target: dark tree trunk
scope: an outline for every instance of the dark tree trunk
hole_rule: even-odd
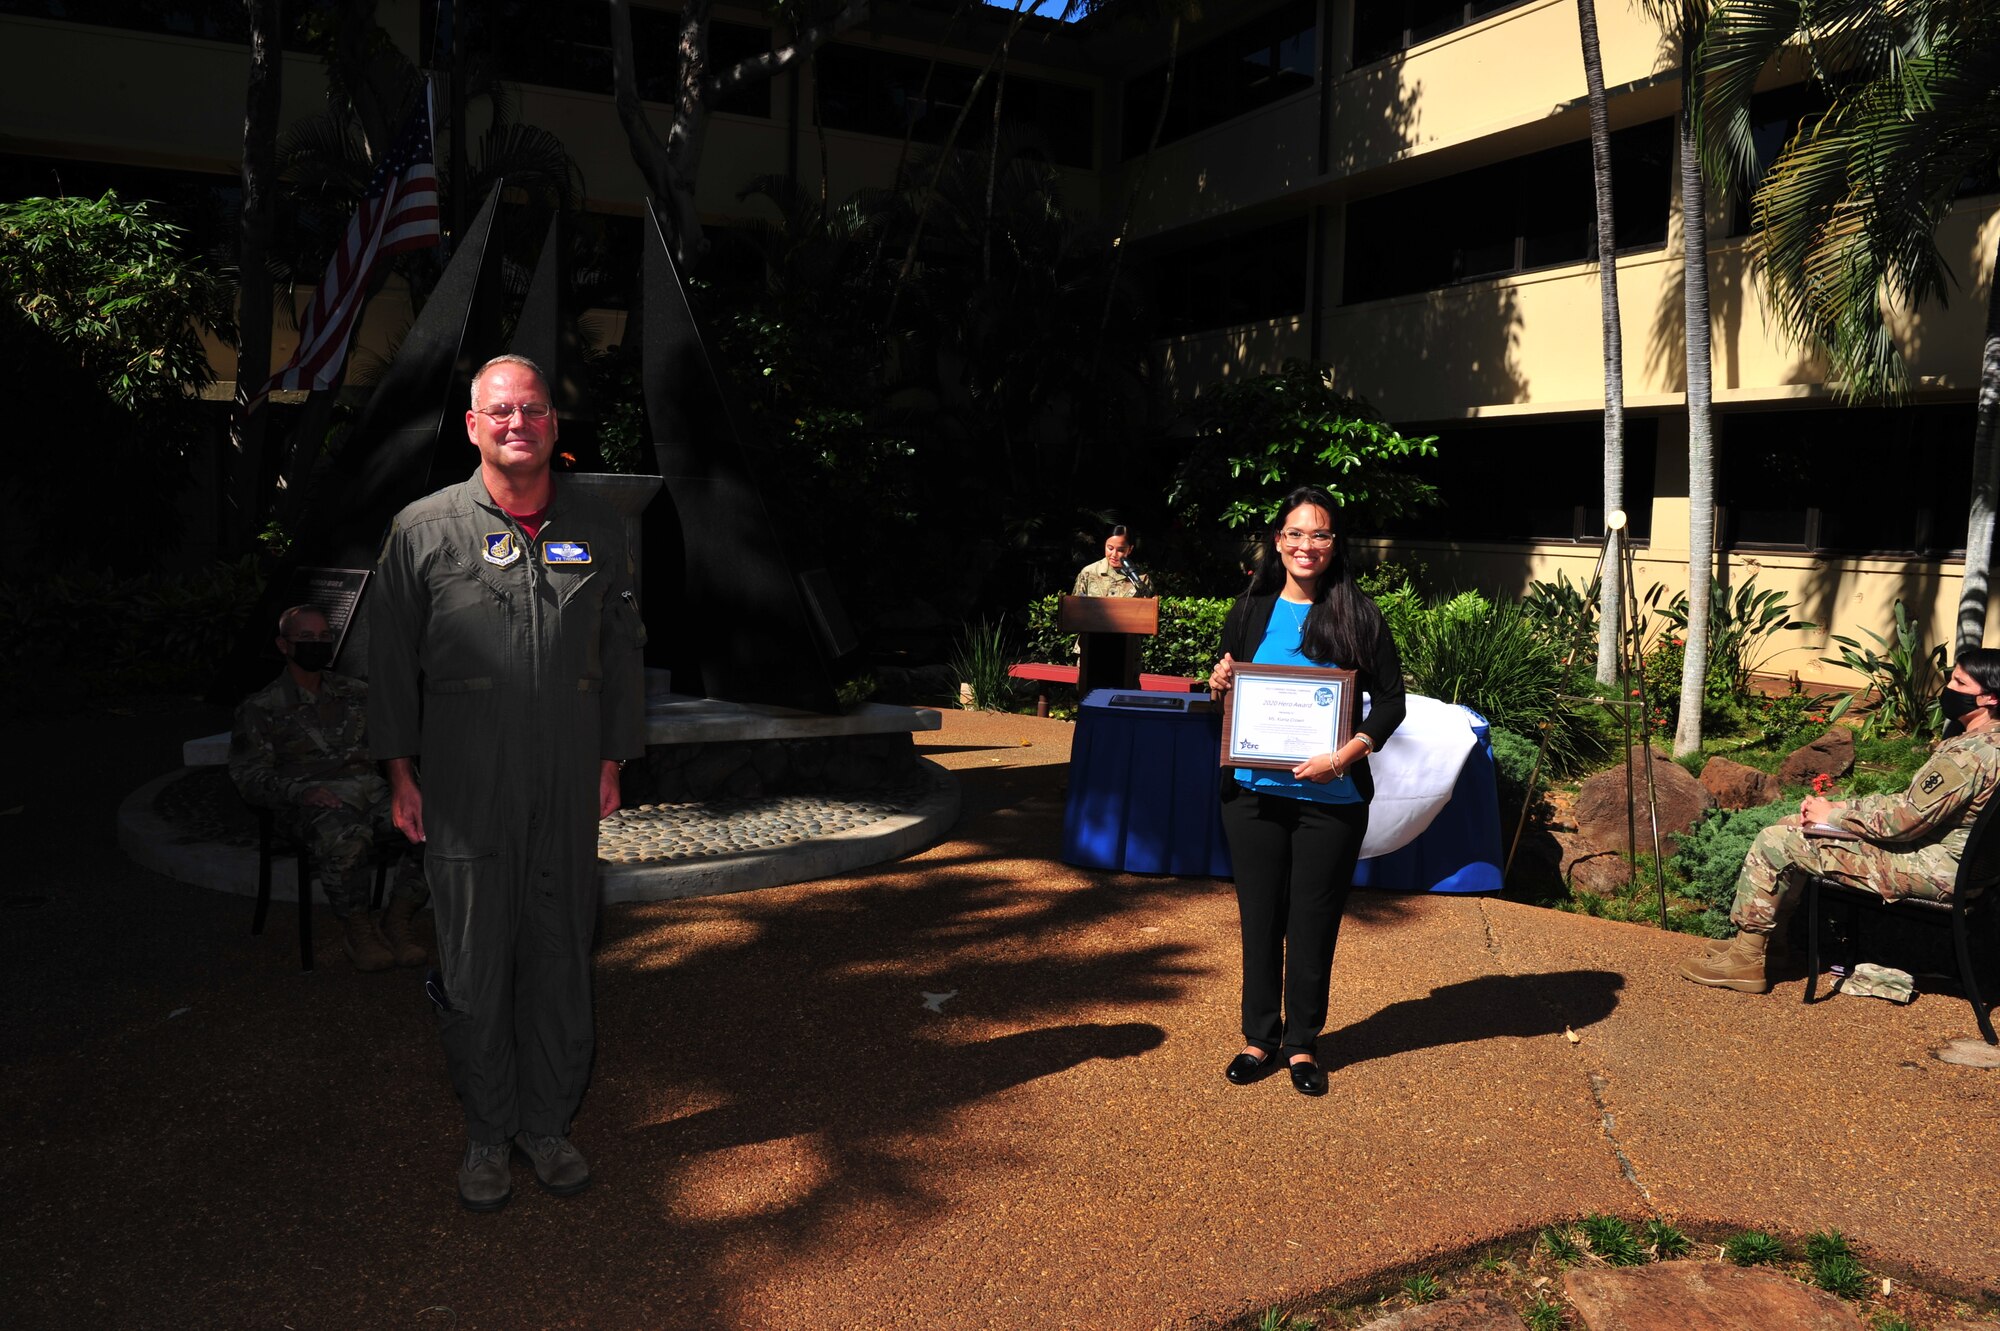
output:
[[[282,96],[282,0],[248,0],[250,53],[241,173],[243,196],[239,222],[239,298],[235,409],[232,415],[230,515],[222,548],[241,552],[256,540],[279,463],[267,446],[269,411],[264,404],[246,413],[247,403],[269,380],[274,295],[269,263],[275,195],[275,150]]]

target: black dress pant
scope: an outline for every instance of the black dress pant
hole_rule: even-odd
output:
[[[1368,819],[1367,803],[1325,804],[1239,789],[1222,806],[1222,820],[1231,851],[1242,933],[1242,1029],[1247,1043],[1266,1052],[1311,1053],[1326,1020],[1332,956]]]

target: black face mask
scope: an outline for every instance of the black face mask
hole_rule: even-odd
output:
[[[1979,707],[1978,694],[1961,692],[1947,686],[1941,691],[1939,701],[1941,713],[1947,721],[1959,722],[1972,711]]]
[[[298,642],[292,644],[291,662],[300,669],[308,673],[319,673],[330,665],[334,655],[334,644],[327,642]]]

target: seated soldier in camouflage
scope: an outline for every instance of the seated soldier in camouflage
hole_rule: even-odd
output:
[[[427,953],[412,937],[412,918],[429,898],[417,851],[409,848],[399,865],[393,896],[379,927],[369,912],[371,856],[378,831],[391,829],[389,788],[370,755],[365,739],[366,683],[328,670],[335,643],[324,614],[311,606],[295,606],[280,616],[277,647],[288,663],[273,682],[238,705],[232,736],[228,771],[247,803],[273,810],[286,833],[309,846],[331,907],[344,928],[346,953],[357,970],[367,972],[426,963]],[[309,908],[310,884],[300,883],[301,908]]]
[[[1808,796],[1798,814],[1760,832],[1740,871],[1730,917],[1740,933],[1681,963],[1679,975],[1701,984],[1759,994],[1770,988],[1766,965],[1770,938],[1781,931],[1798,899],[1798,889],[1808,875],[1825,875],[1873,890],[1889,901],[1912,895],[1933,900],[1949,900],[1972,823],[2000,785],[2000,649],[1980,648],[1963,651],[1940,697],[1948,735],[1902,794],[1866,796],[1846,803]]]

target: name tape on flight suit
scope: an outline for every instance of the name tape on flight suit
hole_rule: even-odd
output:
[[[590,564],[592,560],[588,541],[545,541],[543,545],[543,557],[545,562],[551,564]]]

